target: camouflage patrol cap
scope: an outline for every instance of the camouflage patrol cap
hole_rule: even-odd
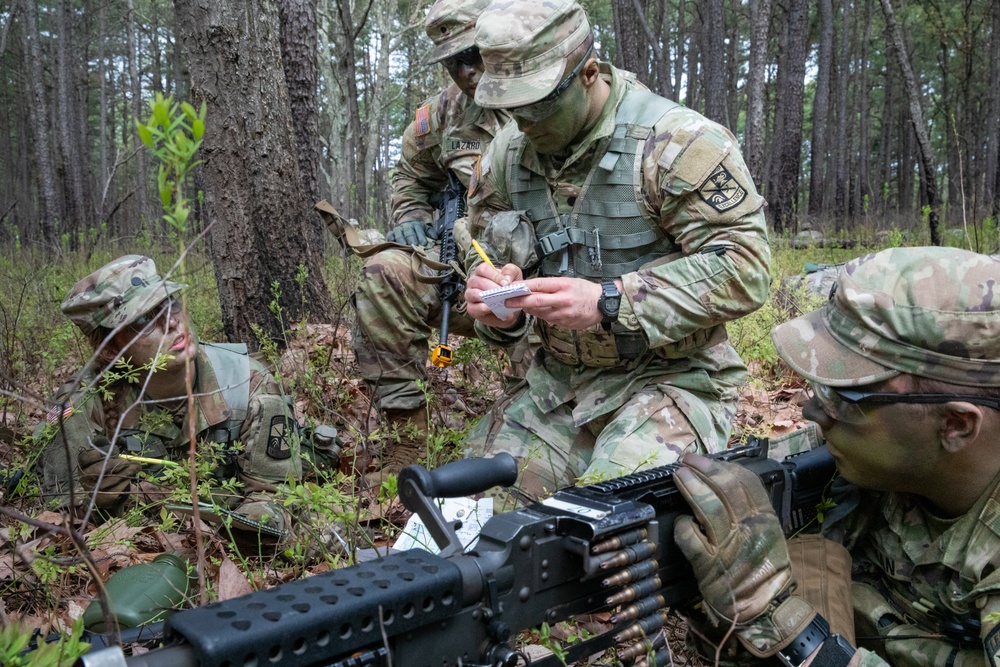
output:
[[[512,108],[529,104],[542,99],[555,89],[563,77],[569,55],[591,35],[591,28],[584,9],[574,0],[494,0],[481,16],[477,25],[476,40],[485,65],[485,71],[476,89],[475,100],[479,105],[488,108]]]
[[[435,45],[427,58],[427,64],[436,63],[474,46],[477,19],[490,3],[490,0],[438,0],[431,7],[425,20],[425,31]]]
[[[154,261],[148,257],[137,255],[127,255],[112,261],[76,283],[61,304],[61,311],[87,335],[101,327],[112,329],[128,324],[149,311],[169,296],[183,289],[185,285],[164,280],[158,273]]]
[[[779,355],[798,373],[811,381],[836,387],[866,385],[906,373],[959,385],[976,386],[1000,386],[1000,261],[989,256],[953,248],[927,247],[919,248],[895,248],[857,258],[842,267],[825,306],[777,327],[771,332]]]

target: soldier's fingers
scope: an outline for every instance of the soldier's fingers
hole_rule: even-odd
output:
[[[677,487],[691,508],[695,518],[701,526],[707,540],[713,544],[719,544],[723,537],[731,531],[733,522],[729,509],[710,484],[706,482],[697,471],[683,464],[675,473],[674,478]]]

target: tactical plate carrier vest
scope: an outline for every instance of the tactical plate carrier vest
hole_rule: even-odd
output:
[[[680,105],[643,89],[633,88],[626,93],[616,113],[614,130],[604,156],[588,175],[571,212],[560,216],[545,178],[520,166],[526,141],[523,135],[511,142],[508,152],[508,189],[514,209],[523,211],[535,228],[541,276],[572,276],[596,281],[621,277],[655,260],[679,253],[679,248],[642,205],[642,158],[644,146],[658,120]],[[544,348],[555,358],[567,364],[600,367],[627,365],[643,356],[649,350],[644,334],[614,324],[611,332],[565,330],[539,320],[537,324]],[[675,349],[657,349],[658,355],[670,358],[686,356],[688,351],[723,341],[713,329],[696,335],[700,341],[680,341]]]

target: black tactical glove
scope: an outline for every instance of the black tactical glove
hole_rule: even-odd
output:
[[[411,220],[402,222],[387,233],[386,238],[388,242],[407,245],[426,246],[429,239],[433,240],[437,240],[437,234],[433,224],[424,223],[424,222]]]
[[[100,436],[94,438],[93,444],[78,453],[78,462],[80,469],[80,482],[86,492],[95,496],[95,506],[101,509],[108,510],[116,508],[130,489],[133,478],[141,468],[140,464],[122,458],[117,446],[111,444],[107,438]]]

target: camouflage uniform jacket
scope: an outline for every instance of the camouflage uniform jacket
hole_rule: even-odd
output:
[[[841,524],[824,527],[824,531],[850,548],[854,561],[854,585],[853,594],[859,639],[865,634],[877,634],[881,640],[871,646],[882,656],[865,652],[863,665],[884,664],[882,657],[893,665],[952,667],[987,664],[998,651],[1000,614],[1000,477],[966,514],[950,520],[932,515],[918,497],[910,494],[862,492],[856,509],[848,514]]]
[[[584,357],[581,364],[567,364],[566,382],[536,400],[561,402],[574,398],[588,419],[615,410],[622,402],[608,397],[627,397],[652,378],[697,369],[731,368],[740,363],[735,351],[725,343],[724,323],[756,310],[768,296],[770,254],[762,199],[756,191],[733,137],[726,129],[679,105],[657,121],[642,148],[636,197],[644,216],[675,244],[679,251],[622,276],[623,297],[617,326],[642,334],[650,351],[619,373],[609,373]],[[470,218],[473,233],[500,262],[513,261],[523,268],[536,259],[534,231],[521,222],[508,230],[509,217],[497,215],[513,209],[511,191],[520,169],[544,176],[559,214],[573,214],[586,196],[586,185],[606,153],[616,127],[616,112],[627,92],[638,86],[633,76],[602,63],[602,72],[612,89],[596,123],[583,140],[567,148],[571,155],[558,166],[526,144],[517,165],[508,163],[511,147],[521,143],[521,134],[513,122],[498,134],[480,163],[470,193]],[[477,325],[477,331],[487,342],[507,346],[525,336],[535,323],[526,317],[522,326],[504,330]],[[579,335],[581,342],[614,347],[613,335],[596,327]],[[467,263],[471,271],[479,262],[470,252]],[[598,391],[578,391],[584,384],[598,387]]]
[[[189,444],[186,400],[176,411],[169,411],[139,397],[140,386],[127,384],[119,390],[107,415],[91,373],[84,381],[85,389],[76,392],[68,402],[62,424],[70,448],[71,474],[66,469],[66,455],[58,421],[59,408],[55,408],[48,416],[49,427],[42,432],[53,434],[43,454],[43,489],[48,497],[59,497],[64,505],[68,503],[68,484],[71,477],[77,484],[77,501],[82,501],[78,479],[77,455],[96,435],[115,440],[117,427],[118,442],[129,435],[136,435],[120,447],[124,452],[174,460],[187,459]],[[268,490],[291,477],[297,479],[302,478],[302,463],[297,453],[298,443],[291,409],[274,377],[257,361],[250,359],[249,395],[246,416],[236,433],[224,434],[218,431],[229,419],[230,410],[204,344],[200,344],[196,361],[194,428],[200,440],[225,441],[231,438],[240,442],[235,472],[247,491]],[[137,445],[141,442],[146,443],[140,450]]]
[[[407,126],[403,138],[402,154],[392,175],[392,220],[394,224],[414,220],[430,223],[434,220],[435,210],[432,198],[446,190],[448,170],[453,170],[464,185],[468,186],[474,164],[493,138],[508,119],[504,112],[482,108],[460,90],[456,84],[452,84],[436,96],[428,100],[417,110],[415,120]]]

